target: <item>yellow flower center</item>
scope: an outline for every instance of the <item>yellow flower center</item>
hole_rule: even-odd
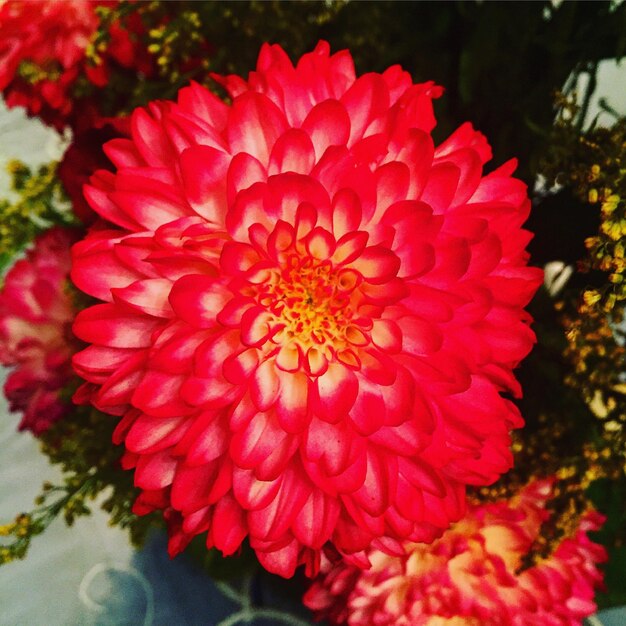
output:
[[[361,279],[358,273],[349,269],[336,270],[330,261],[320,261],[294,254],[287,259],[282,268],[266,270],[257,286],[256,301],[269,312],[268,323],[272,330],[271,343],[282,347],[280,361],[286,369],[294,370],[304,363],[309,372],[315,374],[324,370],[328,361],[336,356],[347,365],[358,366],[358,358],[351,348],[369,343],[361,324],[355,324],[355,307],[358,302],[358,292],[354,292]]]

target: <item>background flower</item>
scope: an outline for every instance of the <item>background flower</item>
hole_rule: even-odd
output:
[[[23,412],[19,430],[29,430],[38,435],[64,415],[71,406],[68,400],[62,400],[59,394],[72,378],[71,357],[79,345],[71,333],[70,327],[75,315],[75,309],[66,288],[70,269],[70,247],[75,239],[74,234],[60,228],[53,228],[38,237],[24,259],[17,261],[7,274],[0,295],[0,364],[16,368],[8,377],[4,389],[12,411]]]
[[[600,529],[603,517],[592,511],[585,514],[573,535],[562,540],[552,555],[529,567],[525,567],[525,560],[547,517],[546,503],[552,493],[551,480],[534,481],[511,500],[470,506],[466,516],[432,544],[406,544],[404,555],[390,556],[374,550],[370,554],[373,568],[364,571],[345,563],[324,562],[323,573],[307,592],[304,602],[321,617],[328,617],[332,623],[354,626],[384,625],[405,626],[575,626],[595,611],[594,592],[603,579],[597,565],[606,559],[605,549],[588,539],[587,532]]]
[[[315,573],[321,547],[330,540],[356,563],[367,565],[365,550],[372,545],[393,553],[401,549],[400,540],[430,541],[464,513],[464,485],[490,483],[511,466],[509,430],[522,424],[517,408],[499,392],[521,393],[512,371],[535,341],[523,308],[541,282],[541,271],[526,267],[529,233],[521,229],[530,209],[524,185],[512,177],[513,161],[483,176],[491,151],[484,137],[466,123],[436,149],[430,135],[435,123],[431,101],[442,93],[433,83],[416,84],[398,67],[357,78],[348,52],[330,56],[327,44],[322,43],[293,66],[280,46],[265,46],[247,82],[233,75],[221,80],[234,99],[229,107],[197,84],[181,90],[177,103],[157,102],[132,114],[132,139],[115,139],[104,147],[118,172],[98,172],[86,192],[87,201],[106,220],[74,248],[72,279],[83,291],[106,302],[80,312],[73,329],[91,346],[75,357],[75,370],[88,381],[77,397],[121,418],[114,440],[126,445],[125,466],[135,468],[135,483],[144,490],[134,509],[139,513],[162,508],[170,525],[170,552],[177,553],[194,535],[208,530],[207,545],[232,554],[246,535],[265,568],[289,577],[300,562]]]
[[[102,49],[88,51],[101,22],[96,9],[115,7],[117,2],[108,0],[93,2],[85,0],[32,0],[27,2],[9,0],[0,6],[0,87],[8,106],[24,106],[31,115],[36,115],[48,124],[62,130],[67,124],[87,128],[100,117],[98,98],[85,97],[85,86],[89,84],[100,87],[107,84],[111,66],[116,65],[145,72],[151,70],[147,52],[139,48],[128,30],[115,22],[110,25],[108,31],[109,40]],[[134,15],[133,26],[136,30],[142,28]],[[82,81],[81,89],[76,89]]]
[[[72,141],[64,153],[58,168],[58,176],[72,204],[73,213],[83,224],[91,224],[97,217],[86,201],[83,194],[83,188],[93,174],[100,169],[113,169],[113,165],[106,155],[103,150],[103,144],[114,138],[130,136],[129,119],[125,117],[116,118],[102,118],[94,127],[74,133]]]

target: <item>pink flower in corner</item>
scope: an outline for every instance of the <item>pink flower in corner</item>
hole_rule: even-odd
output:
[[[314,574],[322,547],[328,540],[357,563],[366,564],[365,550],[372,545],[394,553],[402,540],[430,541],[464,513],[464,485],[490,483],[511,466],[509,430],[522,424],[517,408],[499,392],[521,393],[511,371],[534,344],[524,308],[541,282],[541,271],[526,267],[529,233],[521,229],[530,209],[524,184],[510,176],[516,165],[510,162],[483,177],[483,164],[492,156],[485,138],[467,123],[436,149],[430,135],[435,123],[431,101],[442,93],[433,83],[415,84],[399,67],[357,78],[348,51],[330,56],[328,44],[322,43],[293,66],[280,46],[264,46],[248,81],[232,76],[222,80],[233,98],[229,106],[196,83],[180,91],[178,102],[157,102],[132,114],[132,138],[113,140],[104,147],[118,172],[98,172],[85,192],[88,201],[105,222],[74,248],[72,277],[78,287],[105,302],[81,312],[74,326],[77,335],[92,345],[75,357],[75,368],[88,382],[78,397],[122,418],[114,438],[127,447],[125,461],[143,492],[134,510],[164,509],[170,526],[170,552],[177,553],[194,535],[208,531],[207,543],[230,555],[247,535],[264,567],[288,577],[301,562]]]
[[[394,557],[375,550],[370,551],[371,569],[364,571],[344,562],[332,563],[325,559],[321,574],[306,593],[304,603],[320,617],[328,618],[332,624],[346,624],[350,626],[528,626],[575,626],[595,611],[594,594],[603,579],[597,565],[607,559],[604,548],[590,541],[587,532],[598,530],[603,522],[602,516],[592,511],[584,515],[575,534],[562,540],[551,556],[526,569],[519,571],[548,514],[545,505],[552,492],[550,480],[532,482],[510,501],[470,506],[466,516],[432,544],[405,544],[403,553]]]
[[[59,393],[72,377],[71,356],[77,349],[77,343],[70,331],[75,312],[66,290],[70,267],[70,247],[76,237],[65,229],[53,228],[37,238],[33,248],[27,252],[26,258],[18,261],[7,274],[0,295],[0,364],[16,368],[7,378],[4,389],[11,411],[22,412],[19,430],[29,430],[38,435],[63,416],[71,405],[59,398]]]

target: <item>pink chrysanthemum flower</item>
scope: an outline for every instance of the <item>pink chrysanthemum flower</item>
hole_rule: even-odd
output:
[[[87,47],[96,33],[100,21],[96,11],[97,7],[114,7],[117,0],[27,0],[8,0],[0,4],[0,88],[9,107],[24,106],[30,115],[37,115],[45,122],[61,130],[66,124],[86,126],[99,117],[97,102],[87,99],[77,99],[72,91],[78,79],[84,76],[91,84],[102,87],[108,83],[111,64],[148,71],[151,67],[146,53],[141,51],[128,32],[117,23],[112,24],[109,31],[110,41],[97,64],[88,60],[86,54]]]
[[[71,356],[78,348],[70,329],[76,312],[66,291],[70,268],[70,247],[76,238],[67,230],[53,228],[37,238],[32,249],[28,251],[26,258],[18,261],[7,274],[0,295],[0,364],[15,368],[6,381],[4,389],[12,411],[23,412],[19,430],[30,430],[37,435],[63,416],[71,405],[59,397],[59,393],[72,377]]]
[[[467,123],[436,149],[430,135],[435,123],[431,100],[442,92],[432,83],[414,85],[400,67],[356,78],[350,53],[329,54],[328,44],[322,43],[293,66],[281,47],[265,45],[249,81],[234,76],[223,80],[233,99],[229,106],[197,84],[181,90],[177,103],[156,102],[132,114],[132,139],[116,139],[104,147],[118,171],[98,173],[85,193],[94,210],[109,221],[74,248],[73,279],[82,290],[106,302],[81,312],[73,329],[92,346],[75,357],[75,368],[88,382],[79,396],[104,411],[124,416],[115,437],[127,447],[126,466],[135,468],[135,483],[145,491],[135,510],[165,509],[171,532],[170,550],[175,554],[195,535],[208,530],[207,545],[232,554],[246,535],[266,569],[288,576],[300,562],[315,572],[321,547],[328,541],[363,564],[362,551],[372,544],[393,551],[402,539],[430,540],[464,513],[464,485],[490,483],[511,466],[509,430],[522,424],[518,411],[500,392],[520,393],[511,371],[532,347],[534,337],[523,309],[540,283],[541,271],[526,267],[529,234],[520,228],[530,211],[524,184],[511,177],[512,162],[483,177],[482,166],[491,156],[485,138]]]
[[[347,563],[324,561],[321,574],[305,595],[305,604],[321,617],[327,617],[334,624],[357,626],[579,626],[583,619],[595,611],[594,590],[601,585],[602,576],[597,564],[607,559],[604,548],[588,539],[587,532],[599,529],[604,518],[592,510],[584,515],[575,534],[562,540],[552,555],[529,568],[520,569],[548,514],[545,505],[552,492],[551,480],[534,481],[511,500],[491,504],[470,506],[466,516],[432,544],[405,544],[403,554],[394,557],[373,549],[369,554],[373,566],[367,571]]]

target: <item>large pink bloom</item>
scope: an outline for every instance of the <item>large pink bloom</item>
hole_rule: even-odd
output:
[[[19,428],[31,430],[35,434],[41,433],[66,413],[71,404],[59,398],[59,393],[72,377],[71,356],[78,348],[70,329],[76,312],[67,291],[70,266],[70,246],[77,238],[67,230],[53,228],[37,238],[33,248],[28,251],[25,259],[19,260],[7,274],[0,295],[0,364],[16,367],[7,379],[4,390],[9,401],[11,410],[23,413]]]
[[[96,86],[103,86],[107,84],[112,63],[149,72],[150,64],[146,53],[140,49],[126,30],[116,23],[111,24],[110,40],[98,66],[92,63],[86,58],[86,49],[99,27],[99,18],[96,12],[97,7],[114,7],[118,0],[27,0],[8,0],[0,5],[0,89],[4,94],[8,106],[24,106],[29,114],[39,116],[43,121],[60,129],[68,124],[86,127],[99,116],[97,100],[77,99],[72,91],[78,78],[83,77]],[[20,74],[30,75],[28,79]]]
[[[331,540],[342,552],[365,564],[362,551],[371,544],[394,551],[402,539],[430,540],[464,513],[464,485],[490,483],[511,466],[509,430],[522,424],[518,411],[500,392],[520,393],[512,371],[535,341],[523,308],[539,285],[541,271],[526,267],[529,234],[520,228],[530,211],[524,184],[511,177],[513,162],[482,177],[490,150],[483,136],[466,123],[436,150],[429,134],[435,124],[431,100],[442,92],[431,83],[415,85],[399,67],[357,78],[349,52],[329,56],[328,44],[322,43],[293,66],[280,46],[264,46],[248,82],[234,76],[224,80],[233,100],[229,106],[197,84],[181,90],[177,103],[156,102],[132,116],[132,139],[115,139],[105,147],[118,173],[99,172],[85,194],[95,211],[109,221],[74,248],[73,280],[81,289],[105,302],[79,314],[74,329],[78,336],[93,345],[75,357],[75,369],[89,382],[80,395],[102,410],[123,416],[115,437],[127,447],[126,466],[135,468],[135,483],[145,491],[135,509],[164,508],[171,527],[171,552],[179,551],[192,536],[208,530],[207,545],[232,554],[247,534],[265,568],[289,576],[299,562],[315,572],[323,543]]]
[[[592,510],[583,517],[575,534],[562,540],[552,555],[529,568],[518,572],[548,514],[544,505],[551,494],[551,481],[533,482],[512,500],[470,507],[466,516],[432,544],[405,544],[402,555],[391,556],[375,550],[370,551],[371,569],[362,570],[344,562],[333,564],[325,560],[322,573],[305,595],[305,604],[332,623],[361,626],[579,626],[583,619],[595,611],[594,592],[603,579],[597,564],[607,559],[604,548],[590,541],[586,533],[600,529],[603,517]]]

